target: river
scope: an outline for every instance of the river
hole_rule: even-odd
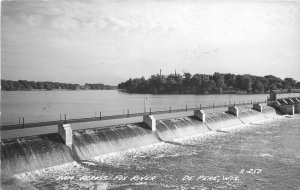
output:
[[[1,125],[17,124],[22,121],[23,117],[25,123],[46,121],[64,119],[65,113],[68,119],[69,119],[99,116],[101,111],[102,116],[109,115],[127,114],[128,109],[130,113],[135,113],[152,110],[153,111],[173,109],[178,109],[185,108],[186,104],[189,107],[202,106],[226,104],[231,103],[238,103],[254,101],[265,101],[268,95],[269,94],[255,94],[247,95],[227,94],[205,95],[184,95],[180,94],[168,95],[136,94],[130,94],[114,90],[101,90],[93,91],[91,90],[87,91],[1,91]],[[299,96],[300,93],[294,93],[292,94],[283,94],[278,96]]]

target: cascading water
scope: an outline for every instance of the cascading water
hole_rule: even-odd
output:
[[[157,139],[150,129],[146,128],[145,124],[141,123],[135,123],[137,124],[132,124],[117,126],[101,129],[93,129],[78,131],[73,131],[73,149],[78,159],[83,160],[90,159],[90,158],[110,153],[124,150],[132,148],[136,148],[142,146],[157,143],[158,141]]]
[[[72,162],[73,160],[70,154],[68,147],[64,145],[60,138],[58,134],[50,134],[46,136],[33,137],[18,139],[14,139],[1,143],[1,168],[2,172],[8,175],[25,172],[62,164]]]
[[[232,126],[241,125],[242,123],[236,116],[226,113],[213,113],[211,114],[207,114],[206,121],[208,126],[213,130],[219,130],[225,128],[231,127]]]
[[[277,117],[276,111],[275,108],[271,107],[264,107],[262,110],[262,112],[258,112],[258,111],[252,109],[240,110],[239,117],[244,123],[250,123],[259,121],[271,118],[273,118]]]
[[[267,107],[263,107],[262,112],[266,118],[270,118],[269,119],[278,117],[278,115],[275,108],[268,106]]]
[[[195,135],[201,133],[208,132],[209,130],[202,122],[194,117],[185,117],[183,118],[169,119],[157,121],[156,126],[157,132],[159,136],[163,141],[167,141],[176,139]]]
[[[251,123],[256,121],[265,120],[266,118],[263,113],[256,111],[252,109],[249,109],[245,110],[240,110],[239,114],[239,118],[245,123]]]

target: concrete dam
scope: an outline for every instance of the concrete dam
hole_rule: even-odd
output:
[[[58,133],[2,140],[1,143],[1,166],[2,172],[8,175],[32,171],[40,169],[59,165],[76,161],[79,162],[91,159],[95,157],[125,150],[153,144],[163,142],[167,143],[179,138],[195,136],[209,131],[226,132],[226,129],[231,127],[278,117],[275,107],[263,106],[259,104],[253,104],[253,108],[242,109],[235,106],[228,107],[228,111],[215,113],[206,113],[202,110],[195,110],[193,115],[185,117],[180,117],[168,119],[162,119],[156,120],[154,115],[147,115],[143,116],[143,122],[120,125],[113,126],[72,131],[70,124],[63,124],[58,127]]]

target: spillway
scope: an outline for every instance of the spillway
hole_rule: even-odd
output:
[[[251,109],[246,109],[248,110],[241,110],[239,114],[239,118],[245,123],[251,123],[253,122],[267,119],[267,117],[261,112],[259,112],[255,110]]]
[[[63,144],[59,135],[57,134],[48,134],[48,135],[32,137],[28,138],[12,139],[1,143],[1,168],[2,172],[8,175],[26,172],[58,165],[74,161],[72,157],[67,146]]]
[[[258,111],[252,109],[248,109],[240,110],[239,117],[244,123],[250,123],[273,118],[278,117],[277,113],[276,115],[276,110],[272,107],[263,107],[262,112],[258,112]]]
[[[217,113],[207,114],[207,116],[206,121],[208,126],[213,130],[219,130],[221,129],[230,127],[243,124],[237,117],[231,114],[224,112],[222,113]]]
[[[272,107],[268,106],[264,107],[263,106],[262,112],[266,118],[270,118],[269,119],[278,117],[278,115],[276,109]]]
[[[105,128],[97,128],[73,131],[72,135],[73,143],[71,147],[65,146],[61,137],[57,134],[51,134],[32,137],[4,140],[1,141],[1,170],[7,175],[15,174],[68,163],[74,161],[87,160],[97,156],[153,144],[163,141],[170,141],[181,138],[193,136],[211,131],[217,131],[226,128],[267,119],[277,117],[275,109],[271,107],[264,107],[261,113],[252,109],[239,110],[239,118],[227,112],[206,114],[206,122],[202,122],[195,116],[157,120],[156,123],[156,131],[154,132],[144,123],[135,123],[123,125],[110,126]]]
[[[159,142],[155,136],[149,128],[143,123],[136,123],[132,124],[117,126],[113,126],[108,128],[102,129],[91,129],[73,132],[73,151],[77,158],[81,160],[86,160],[98,156],[110,153],[138,147],[156,143]]]
[[[182,118],[176,118],[172,119],[158,120],[156,124],[156,126],[157,132],[162,141],[167,141],[176,139],[195,135],[201,133],[208,132],[209,130],[205,125],[204,123],[194,117],[186,117]]]

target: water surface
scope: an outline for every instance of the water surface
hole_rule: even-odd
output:
[[[267,94],[245,95],[231,95],[227,94],[221,95],[171,95],[131,94],[125,93],[115,90],[100,90],[96,91],[1,91],[1,125],[14,124],[19,124],[19,118],[21,123],[24,116],[25,123],[64,119],[64,114],[67,114],[67,119],[88,117],[100,116],[100,111],[104,117],[104,115],[126,114],[128,109],[130,113],[144,112],[144,110],[149,111],[151,106],[152,111],[163,110],[176,109],[186,108],[185,106],[191,107],[202,106],[226,104],[235,102],[236,103],[260,101],[265,101],[268,95]],[[280,96],[300,96],[300,92],[293,94],[285,94]]]

